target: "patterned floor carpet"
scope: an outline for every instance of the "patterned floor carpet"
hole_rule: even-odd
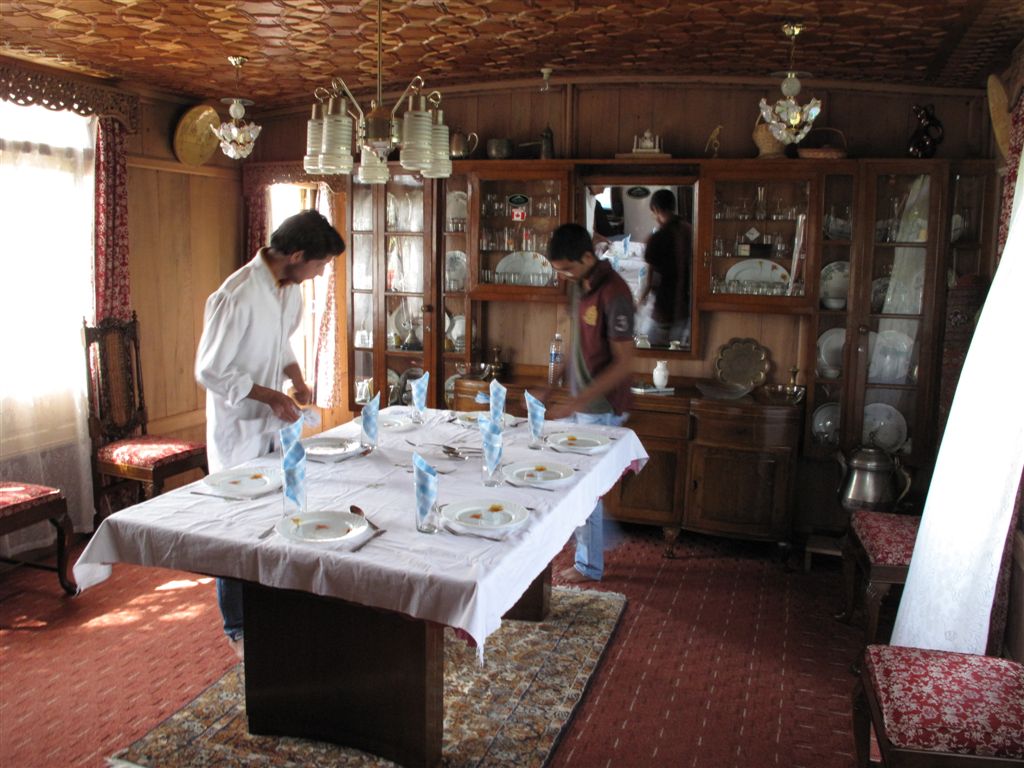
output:
[[[518,768],[543,765],[580,700],[624,610],[625,597],[612,593],[556,588],[552,591],[551,614],[545,623],[507,622],[488,640],[485,666],[478,665],[475,651],[450,633],[446,634],[443,757],[446,767],[479,766]],[[238,665],[186,706],[115,757],[114,765],[160,768],[192,768],[196,766],[228,765],[249,768],[283,768],[287,766],[390,766],[394,763],[350,748],[298,739],[249,735],[246,722],[242,665]]]

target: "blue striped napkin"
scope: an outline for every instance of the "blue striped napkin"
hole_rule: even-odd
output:
[[[531,435],[535,440],[540,440],[542,433],[546,410],[545,404],[532,395],[526,390],[524,394],[527,405],[528,418]]]
[[[422,414],[426,408],[427,395],[430,372],[426,371],[420,378],[412,380],[410,384],[413,405],[416,410]]]
[[[282,462],[284,485],[285,507],[287,512],[294,513],[304,513],[306,505],[306,456],[304,447],[301,442],[301,434],[305,419],[300,418],[279,431],[282,447]]]
[[[362,439],[362,444],[369,447],[376,447],[378,436],[378,419],[380,395],[378,391],[372,399],[367,402],[363,407],[361,415]]]
[[[478,420],[478,424],[482,439],[484,463],[489,473],[493,474],[497,470],[502,457],[503,445],[501,424],[481,415]]]
[[[417,529],[426,531],[431,525],[432,511],[437,495],[438,477],[436,469],[432,466],[417,453],[413,453],[412,461],[414,472],[417,524]]]

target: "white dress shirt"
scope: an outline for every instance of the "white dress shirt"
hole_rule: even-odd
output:
[[[210,471],[219,471],[257,457],[270,450],[275,433],[286,423],[276,417],[267,404],[246,398],[255,384],[280,391],[285,379],[284,368],[297,362],[289,340],[301,323],[302,299],[298,285],[280,286],[264,259],[262,249],[251,261],[231,275],[207,300],[204,315],[204,327],[197,354],[195,372],[197,381],[207,389],[207,451]]]

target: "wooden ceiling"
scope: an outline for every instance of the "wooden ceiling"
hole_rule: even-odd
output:
[[[832,2],[777,0],[726,2],[720,0],[601,2],[589,0],[383,0],[383,76],[385,90],[402,89],[416,73],[425,77],[428,87],[535,78],[539,86],[541,67],[553,67],[553,79],[624,76],[641,80],[646,76],[725,76],[760,79],[787,67],[789,48],[780,26],[793,19],[806,25],[796,47],[796,69],[809,71],[817,79],[919,86],[983,88],[987,75],[1007,67],[1013,48],[1024,39],[1023,0],[907,0]],[[244,95],[266,108],[310,101],[314,89],[341,75],[353,91],[372,91],[377,77],[376,0],[1,0],[0,5],[0,54],[164,91],[197,100]],[[248,56],[238,88],[227,55]]]

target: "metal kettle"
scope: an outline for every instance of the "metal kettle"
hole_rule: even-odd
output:
[[[897,458],[881,449],[873,447],[858,447],[848,459],[839,451],[836,455],[844,473],[839,492],[841,506],[848,511],[856,509],[867,509],[877,511],[891,511],[910,489],[911,481],[909,473],[901,466]],[[902,479],[903,489],[897,493],[897,478]]]

